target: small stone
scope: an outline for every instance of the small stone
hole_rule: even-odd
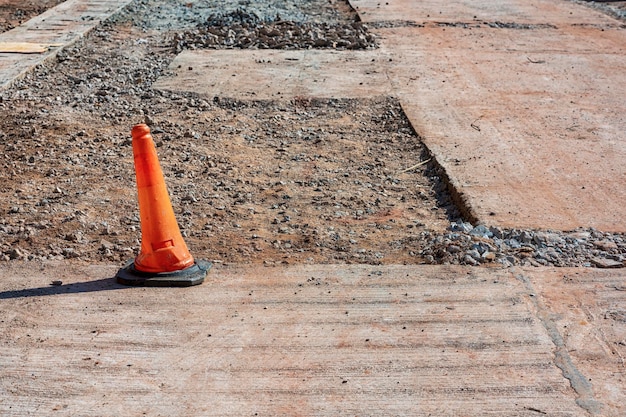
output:
[[[575,239],[579,241],[583,241],[589,239],[591,236],[592,235],[588,232],[575,232],[567,235],[567,237],[569,237]]]
[[[600,249],[605,251],[609,251],[617,249],[618,247],[616,243],[611,241],[605,240],[600,240],[602,241],[597,241],[593,243],[596,247]]]
[[[482,258],[487,261],[492,262],[496,259],[496,254],[493,252],[485,252],[484,254],[483,252]]]
[[[469,233],[470,235],[475,236],[487,238],[489,238],[493,236],[493,234],[486,226],[482,225],[478,225],[472,229]]]
[[[464,222],[459,223],[453,222],[452,221],[450,228],[451,231],[455,231],[459,232],[468,233],[475,228],[470,223]]]
[[[549,245],[562,244],[565,242],[558,234],[549,232],[536,232],[532,240],[537,244],[545,244]]]
[[[466,254],[463,259],[464,263],[475,266],[479,265],[479,261],[478,263],[474,258],[467,254]]]
[[[111,250],[113,249],[115,245],[111,242],[104,239],[103,239],[100,241],[101,247],[103,250]]]
[[[22,259],[26,256],[26,254],[21,248],[17,247],[16,247],[9,252],[9,257],[11,260]]]
[[[533,239],[533,238],[532,234],[527,231],[524,231],[520,234],[519,239],[523,243],[530,243]]]
[[[623,262],[616,261],[611,259],[599,258],[594,258],[590,260],[596,267],[601,268],[622,268],[625,266]]]
[[[63,256],[67,258],[76,258],[80,256],[80,254],[76,249],[72,248],[63,248],[62,253]]]
[[[505,244],[514,249],[522,248],[520,242],[515,239],[508,239],[504,241]]]
[[[481,259],[481,255],[478,250],[474,249],[471,250],[466,252],[466,257],[468,256],[472,258],[476,261],[478,261]]]
[[[493,251],[494,249],[492,246],[484,242],[479,242],[472,245],[472,249],[478,251],[481,255],[487,252]]]
[[[455,254],[461,252],[461,248],[459,246],[455,245],[450,245],[447,247],[447,251],[451,254]]]
[[[78,242],[82,240],[83,236],[83,234],[79,231],[75,231],[77,232],[70,233],[65,235],[64,238],[66,241],[73,242]]]

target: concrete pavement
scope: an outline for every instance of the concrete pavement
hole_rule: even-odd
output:
[[[625,381],[626,331],[623,272],[585,269],[487,269],[441,266],[381,266],[317,265],[280,268],[215,266],[204,285],[182,289],[123,287],[114,282],[115,265],[12,264],[0,274],[0,413],[4,416],[46,415],[153,416],[290,416],[301,415],[332,416],[447,416],[536,416],[622,416],[626,410]]]

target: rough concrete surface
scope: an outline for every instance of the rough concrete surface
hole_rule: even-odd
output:
[[[504,0],[487,2],[480,0],[465,0],[444,2],[436,0],[415,1],[406,0],[381,1],[377,0],[350,0],[350,2],[360,16],[361,20],[370,23],[382,22],[405,21],[420,23],[426,22],[467,23],[474,21],[499,21],[504,23],[543,24],[565,23],[570,24],[581,24],[616,23],[613,19],[597,11],[593,12],[579,5],[575,7],[568,0],[537,0],[533,1],[519,0]]]
[[[563,275],[602,289],[606,284],[619,285],[623,272],[602,273],[581,269],[537,270],[480,269],[465,267],[364,266],[214,267],[203,285],[185,289],[122,287],[112,280],[117,266],[97,265],[15,263],[2,271],[0,283],[0,414],[7,416],[44,415],[90,416],[181,415],[226,416],[363,415],[536,416],[623,415],[624,364],[607,351],[595,351],[587,337],[575,337],[582,325],[564,328],[572,316],[554,316],[562,306],[552,304],[553,290],[543,285],[558,285]],[[623,298],[605,298],[608,290],[587,294],[587,322],[606,339],[592,342],[607,345],[624,337],[624,321],[619,317],[605,319],[607,301],[615,315],[625,308]],[[574,300],[579,289],[565,284],[558,293]]]
[[[556,335],[554,339],[558,349],[566,349],[571,357],[573,366],[582,373],[576,381],[581,392],[598,396],[606,407],[604,412],[622,416],[625,412],[626,396],[626,273],[620,272],[606,273],[602,271],[589,272],[575,269],[552,269],[533,273],[523,272],[515,275],[522,280],[530,284],[541,296],[539,307],[545,311],[544,320],[549,323],[547,327]],[[588,381],[581,380],[583,374]],[[604,358],[601,362],[597,358]]]
[[[380,30],[382,49],[389,52],[395,65],[389,68],[396,92],[407,115],[427,146],[442,165],[474,218],[486,223],[507,227],[544,227],[567,230],[585,225],[604,230],[625,231],[626,167],[626,107],[622,85],[626,85],[626,66],[621,45],[626,43],[624,30],[573,29],[561,30],[508,30],[489,28],[403,28]]]
[[[376,51],[339,51],[305,50],[289,51],[267,50],[200,50],[182,52],[170,63],[171,75],[159,78],[153,88],[177,91],[192,91],[212,98],[216,96],[241,99],[268,100],[303,98],[355,98],[385,96],[391,94],[391,86],[384,67],[378,61],[384,58]],[[207,80],[200,84],[198,80]]]
[[[606,230],[626,231],[625,212],[622,202],[626,199],[626,120],[624,47],[626,38],[622,22],[568,1],[529,1],[512,0],[493,2],[471,1],[450,2],[428,1],[421,2],[353,0],[352,4],[363,20],[370,23],[400,21],[424,24],[425,28],[400,28],[380,31],[382,50],[391,54],[395,64],[389,66],[390,79],[407,115],[427,145],[447,171],[455,188],[468,209],[468,215],[482,222],[509,227],[546,227],[564,230],[586,225]]]

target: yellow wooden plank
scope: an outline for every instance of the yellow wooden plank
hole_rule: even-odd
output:
[[[20,42],[0,42],[0,53],[21,53],[25,54],[38,53],[43,53],[47,51],[51,47],[61,46],[61,44],[44,44],[40,43]]]

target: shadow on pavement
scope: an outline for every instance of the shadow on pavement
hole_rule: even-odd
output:
[[[28,297],[46,296],[68,294],[115,290],[123,289],[128,287],[117,283],[114,277],[111,278],[106,278],[93,281],[57,285],[51,284],[50,286],[7,291],[0,292],[0,299],[8,299]]]

